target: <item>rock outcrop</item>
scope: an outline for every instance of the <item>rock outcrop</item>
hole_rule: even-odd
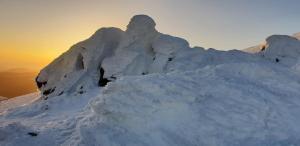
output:
[[[155,28],[156,24],[153,19],[145,15],[137,15],[132,18],[125,31],[115,28],[101,28],[87,40],[78,43],[73,46],[66,52],[60,56],[42,70],[36,79],[37,85],[46,99],[49,97],[72,93],[79,94],[84,94],[88,90],[95,87],[105,87],[107,83],[115,80],[123,76],[130,76],[145,75],[155,73],[163,73],[170,72],[175,70],[180,71],[194,70],[204,66],[228,63],[237,61],[242,62],[255,62],[264,59],[270,60],[275,63],[279,63],[290,67],[299,68],[300,45],[300,41],[294,37],[281,35],[274,35],[267,38],[265,44],[251,48],[252,51],[256,50],[255,55],[250,54],[235,50],[224,52],[211,49],[205,50],[200,47],[190,48],[188,42],[183,39],[160,33]]]
[[[84,93],[87,89],[98,86],[102,87],[106,85],[107,83],[125,75],[143,75],[151,73],[165,72],[168,63],[180,49],[190,48],[188,42],[180,38],[175,37],[159,33],[155,28],[155,23],[153,19],[145,15],[137,15],[132,18],[125,32],[117,28],[101,28],[96,33],[86,40],[78,43],[73,46],[66,52],[60,56],[42,70],[36,79],[36,82],[44,97],[56,96],[66,93]]]
[[[260,52],[260,54],[264,57],[274,61],[278,63],[280,63],[284,65],[291,66],[295,64],[299,58],[300,54],[300,41],[297,39],[293,37],[285,35],[274,35],[267,38],[266,41],[265,49]]]

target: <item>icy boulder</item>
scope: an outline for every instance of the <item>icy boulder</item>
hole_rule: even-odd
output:
[[[52,96],[59,95],[70,92],[78,91],[78,93],[83,93],[85,89],[93,86],[97,86],[101,76],[101,63],[105,57],[108,57],[112,55],[119,44],[122,36],[124,32],[122,30],[115,28],[102,28],[93,35],[88,39],[84,41],[78,43],[73,46],[66,52],[56,59],[50,64],[43,69],[41,71],[37,77],[36,80],[37,85],[41,92],[44,96]]]
[[[117,78],[124,75],[137,75],[146,74],[148,66],[152,63],[152,59],[154,54],[152,46],[153,40],[161,34],[155,29],[155,23],[151,17],[144,15],[137,15],[132,18],[122,39],[120,44],[115,53],[114,56],[107,58],[103,61],[102,66],[105,70],[104,77],[107,78]]]
[[[56,96],[66,93],[74,93],[83,94],[88,89],[98,86],[103,87],[109,82],[115,80],[121,76],[134,75],[144,75],[150,73],[158,73],[165,72],[168,64],[174,58],[176,53],[180,50],[189,48],[188,42],[183,39],[159,33],[155,28],[155,23],[153,19],[145,15],[136,15],[130,21],[125,32],[116,28],[103,28],[99,30],[90,38],[73,46],[67,52],[63,54],[42,70],[36,79],[37,84],[44,97]]]
[[[265,40],[267,41],[266,47],[261,53],[261,55],[278,63],[282,63],[282,64],[290,66],[296,63],[300,55],[300,41],[297,39],[293,37],[285,35],[274,35],[269,37]]]

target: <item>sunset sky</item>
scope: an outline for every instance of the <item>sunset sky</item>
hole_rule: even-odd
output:
[[[99,28],[111,26],[120,28],[124,30],[130,19],[133,15],[140,14],[146,14],[152,17],[156,21],[158,31],[185,38],[190,42],[191,46],[202,46],[206,48],[229,49],[243,49],[258,44],[266,37],[272,34],[292,34],[300,31],[300,0],[0,0],[0,71],[15,68],[25,68],[34,70],[38,70],[66,50],[73,44],[87,38]]]

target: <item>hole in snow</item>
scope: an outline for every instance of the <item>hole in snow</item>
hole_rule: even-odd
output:
[[[82,54],[79,54],[77,58],[75,66],[76,70],[83,70],[84,68],[84,63]]]

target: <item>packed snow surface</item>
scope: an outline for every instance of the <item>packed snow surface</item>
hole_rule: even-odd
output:
[[[31,103],[37,100],[41,97],[39,93],[37,92],[35,93],[33,93],[25,95],[12,98],[11,97],[8,101],[7,99],[0,102],[0,114],[8,110],[13,109],[17,107],[26,105]]]
[[[293,145],[300,145],[300,75],[300,64],[299,57],[300,45],[299,40],[288,36],[275,35],[267,38],[265,48],[258,53],[252,54],[236,50],[222,51],[197,47],[191,48],[186,40],[157,32],[155,28],[155,23],[149,16],[137,15],[132,18],[125,32],[116,28],[103,28],[99,30],[90,38],[73,46],[70,50],[63,54],[42,70],[36,80],[41,92],[42,98],[23,106],[12,108],[0,116],[0,145],[7,146],[21,145],[28,146],[36,145],[51,146],[56,145],[117,146],[122,145],[135,146],[196,146],[205,145],[209,146],[272,145],[280,146]]]

